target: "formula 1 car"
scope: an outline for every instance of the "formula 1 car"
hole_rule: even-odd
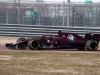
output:
[[[40,49],[38,50],[47,49],[59,49],[64,48],[62,49],[66,48],[65,49],[71,48],[81,50],[85,50],[85,49],[87,50],[96,51],[98,48],[100,38],[100,34],[95,34],[89,33],[85,34],[85,37],[82,37],[74,33],[67,32],[63,32],[59,31],[57,35],[43,35],[42,37],[38,38],[19,38],[16,42],[15,44],[11,43],[7,43],[4,45],[8,48],[20,49],[24,49],[29,48],[31,50],[35,50]]]

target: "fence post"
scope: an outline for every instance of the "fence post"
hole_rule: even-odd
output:
[[[67,27],[69,27],[70,17],[70,0],[68,0],[67,4],[68,2],[68,8],[67,11],[68,9],[67,16]]]
[[[63,27],[65,24],[65,16],[64,18],[65,14],[65,1],[63,1]]]
[[[18,0],[18,24],[20,24],[20,0]]]
[[[16,0],[14,0],[14,24],[15,24],[17,23],[17,19],[15,17],[17,17],[16,14],[17,16],[16,5]]]

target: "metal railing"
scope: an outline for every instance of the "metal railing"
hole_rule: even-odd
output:
[[[70,32],[80,34],[78,35],[83,36],[87,33],[100,33],[100,27],[73,27],[59,26],[51,26],[37,25],[32,25],[18,24],[0,24],[0,36],[5,36],[9,37],[7,36],[12,37],[39,37],[43,35],[44,34],[51,34],[56,35],[59,30],[63,31],[64,32]]]

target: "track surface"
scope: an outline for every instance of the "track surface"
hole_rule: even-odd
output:
[[[76,49],[60,49],[48,50],[31,50],[27,49],[23,50],[19,50],[9,49],[4,46],[0,46],[0,51],[9,51],[7,50],[12,51],[12,50],[17,51],[35,51],[39,52],[37,51],[48,52],[54,52],[67,53],[91,53],[95,54],[93,53],[100,54],[100,48],[96,51],[92,51],[82,50],[80,51]]]

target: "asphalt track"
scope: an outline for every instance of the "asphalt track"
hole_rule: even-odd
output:
[[[26,52],[30,51],[35,52],[33,51],[37,52],[41,52],[39,51],[46,52],[52,52],[65,53],[87,53],[100,54],[100,49],[99,47],[97,51],[92,51],[82,50],[80,51],[76,49],[57,49],[45,50],[29,50],[28,48],[23,50],[10,49],[9,49],[4,46],[0,46],[0,51],[9,51],[7,50],[11,51],[15,50],[13,51],[22,51],[20,52],[25,51]]]

